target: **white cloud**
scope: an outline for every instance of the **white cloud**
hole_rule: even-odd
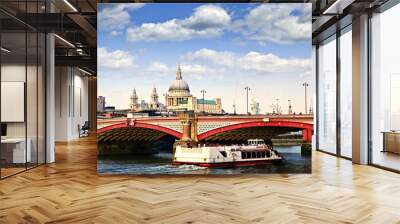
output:
[[[311,59],[299,59],[293,58],[291,59],[281,58],[273,54],[264,54],[257,52],[252,51],[243,56],[238,59],[239,66],[246,70],[252,70],[257,71],[263,73],[297,73],[309,71],[311,68]]]
[[[129,12],[140,8],[144,6],[144,4],[142,3],[128,3],[124,4],[118,3],[111,3],[113,4],[109,4],[99,11],[98,16],[98,23],[101,30],[119,30],[124,28],[130,24],[130,20],[131,18]]]
[[[224,74],[225,70],[224,68],[217,68],[208,65],[195,63],[190,61],[185,61],[181,63],[180,62],[180,66],[184,77],[190,77],[196,79],[203,79],[203,77],[214,78],[220,78]],[[143,72],[153,77],[175,77],[177,69],[177,65],[168,65],[164,63],[157,61],[153,61]]]
[[[182,72],[183,72],[185,76],[190,76],[200,78],[203,76],[211,75],[215,74],[216,71],[213,69],[206,66],[192,63],[182,63],[181,66]]]
[[[157,41],[162,40],[177,41],[181,41],[196,38],[209,38],[218,36],[222,34],[225,27],[231,23],[231,16],[221,7],[216,5],[204,5],[195,9],[193,15],[184,19],[173,19],[160,23],[145,23],[138,27],[131,27],[127,29],[127,39],[130,41]]]
[[[155,61],[150,64],[150,65],[147,69],[148,72],[162,74],[167,74],[172,71],[167,65],[161,62]]]
[[[110,32],[110,35],[114,37],[117,36],[121,35],[122,33],[123,32],[119,31],[114,30]]]
[[[127,68],[134,67],[134,57],[130,53],[126,51],[118,50],[110,52],[104,47],[100,47],[97,49],[98,65],[100,67],[116,69]]]
[[[282,58],[273,54],[265,54],[253,51],[249,52],[244,55],[239,55],[232,52],[224,51],[217,51],[210,49],[204,48],[197,51],[189,53],[183,57],[183,59],[200,62],[210,62],[217,65],[222,65],[228,68],[233,69],[240,69],[249,71],[253,71],[259,74],[282,73],[295,73],[306,72],[311,69],[311,59],[293,58]]]
[[[189,60],[194,60],[211,61],[217,64],[229,66],[233,66],[235,62],[235,56],[232,52],[224,51],[217,51],[205,48],[203,48],[199,50],[191,53],[189,53],[185,56],[183,57]]]
[[[232,30],[240,32],[249,39],[255,40],[263,44],[268,42],[281,43],[289,43],[297,41],[311,40],[311,4],[261,4],[261,5],[253,9],[243,18],[235,21],[232,26]]]
[[[291,4],[287,5],[277,4],[262,4],[252,9],[241,19],[233,21],[229,13],[224,9],[217,5],[204,5],[196,8],[191,16],[183,19],[172,19],[164,22],[152,23],[144,23],[139,26],[135,26],[127,28],[126,36],[128,41],[182,41],[197,38],[211,38],[221,36],[225,30],[241,33],[244,38],[257,41],[262,44],[270,42],[277,43],[290,43],[298,41],[311,40],[311,4]]]

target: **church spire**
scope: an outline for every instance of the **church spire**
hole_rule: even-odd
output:
[[[181,68],[179,63],[178,65],[176,75],[176,80],[182,80],[182,73]]]

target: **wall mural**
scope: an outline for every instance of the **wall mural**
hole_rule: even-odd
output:
[[[98,5],[98,93],[97,106],[98,170],[99,174],[206,174],[311,173],[311,144],[313,133],[313,107],[311,75],[311,4],[219,4],[103,3]]]

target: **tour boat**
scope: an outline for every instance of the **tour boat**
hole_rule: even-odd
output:
[[[194,147],[183,147],[179,145],[176,147],[172,162],[174,165],[185,164],[197,165],[204,167],[220,167],[251,166],[267,164],[282,161],[283,158],[272,148],[272,145],[266,145],[263,139],[249,139],[248,144],[244,145],[214,146],[206,146],[206,145]]]

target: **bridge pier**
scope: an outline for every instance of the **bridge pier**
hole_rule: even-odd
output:
[[[193,142],[197,142],[197,126],[198,120],[197,115],[193,112],[195,111],[184,111],[177,114],[182,125],[182,136],[180,140],[182,141]]]
[[[312,130],[310,129],[303,129],[302,132],[303,136],[303,140],[307,142],[311,143],[312,139]]]
[[[182,126],[182,138],[179,140],[186,141],[190,141],[191,139],[191,124],[190,122],[186,120],[182,120],[181,122]]]

